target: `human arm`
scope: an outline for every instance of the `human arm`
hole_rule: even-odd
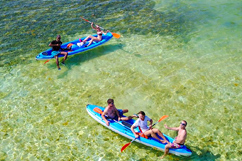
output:
[[[118,120],[119,122],[121,118],[119,114],[119,112],[115,107],[115,112],[118,118]]]
[[[165,128],[171,130],[178,131],[179,129],[179,127],[169,127],[165,124],[164,123]]]
[[[139,134],[138,136],[134,130],[135,126],[133,124],[131,127],[131,130],[135,136],[135,138],[138,138],[139,136]]]
[[[149,123],[150,121],[149,128],[150,129],[152,129],[153,120],[151,118],[150,120]]]
[[[107,120],[105,116],[107,113],[106,109],[105,109],[101,116],[102,116],[102,118],[106,123],[108,127],[109,125],[111,123]]]
[[[94,25],[93,21],[91,24],[92,29],[96,30],[96,28],[92,25]]]
[[[60,44],[54,44],[50,43],[49,46],[51,47],[56,46],[60,46]]]
[[[49,46],[52,47],[57,46],[61,46],[62,42],[56,42],[55,40],[51,42],[50,42]]]
[[[105,35],[109,32],[111,31],[107,30],[105,33],[103,30],[101,32]]]

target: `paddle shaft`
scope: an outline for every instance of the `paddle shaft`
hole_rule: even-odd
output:
[[[122,36],[116,33],[111,32],[111,33],[113,36],[114,37],[118,39]],[[89,23],[93,23],[88,20],[82,17],[81,16],[82,19]],[[104,27],[99,26],[102,30],[107,30],[103,28]]]
[[[155,123],[150,127],[156,126],[155,125],[159,122],[157,122]]]
[[[137,139],[138,138],[134,138],[130,143],[131,143]]]
[[[158,121],[151,126],[152,127],[158,123],[159,122],[163,120],[169,116],[167,115],[162,116],[159,120],[160,121]]]
[[[88,21],[90,20],[85,19],[82,17],[81,16],[82,19],[91,24],[93,22]],[[103,27],[99,26],[101,29],[105,30]]]

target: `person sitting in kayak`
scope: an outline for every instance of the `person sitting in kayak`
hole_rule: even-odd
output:
[[[51,54],[55,57],[57,66],[59,71],[60,70],[61,70],[60,66],[59,65],[58,55],[64,55],[64,60],[62,62],[63,66],[64,65],[66,64],[64,63],[67,58],[68,54],[67,52],[61,51],[60,51],[62,43],[60,40],[61,40],[61,36],[59,35],[57,35],[56,40],[54,40],[48,45],[53,48],[52,49],[52,50]]]
[[[136,116],[120,117],[123,116],[123,113],[127,113],[128,111],[128,109],[116,109],[115,105],[114,104],[114,100],[112,99],[108,99],[107,101],[108,105],[105,109],[103,113],[102,112],[102,117],[105,122],[106,122],[107,126],[109,126],[110,122],[108,121],[106,117],[111,118],[109,119],[114,119],[119,121],[121,120],[126,121],[131,119]]]
[[[177,131],[178,131],[178,135],[173,142],[174,143],[168,143],[165,147],[164,155],[161,158],[161,159],[165,157],[168,153],[170,148],[174,148],[174,149],[178,148],[182,148],[184,145],[186,139],[187,133],[186,129],[187,123],[184,119],[180,124],[180,126],[178,127],[168,127],[166,124],[164,125],[166,129]]]
[[[90,35],[83,40],[83,44],[85,44],[88,39],[92,39],[88,42],[90,43],[85,47],[87,47],[92,44],[93,41],[98,42],[102,40],[102,34],[106,34],[110,31],[108,29],[106,33],[103,31],[101,29],[97,24],[95,28],[93,25],[93,21],[91,24],[91,26],[92,28],[97,31],[97,37]]]
[[[152,123],[153,123],[152,119],[150,119],[147,115],[146,117],[145,112],[141,111],[138,114],[139,117],[131,127],[131,130],[134,134],[137,139],[139,136],[134,130],[134,128],[140,126],[141,129],[144,135],[148,137],[151,136],[154,138],[158,140],[162,143],[168,143],[167,139],[164,136],[161,132],[160,130],[153,128],[152,127]],[[147,121],[151,122],[150,123],[149,128],[147,125]],[[157,135],[158,135],[163,139],[158,138]]]

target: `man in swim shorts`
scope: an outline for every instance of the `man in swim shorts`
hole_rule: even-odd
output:
[[[165,157],[168,153],[170,148],[174,148],[174,149],[183,147],[184,144],[186,139],[187,133],[186,129],[187,123],[184,119],[180,124],[180,126],[178,127],[169,127],[165,124],[164,126],[166,126],[164,127],[170,130],[178,131],[178,135],[173,142],[174,143],[168,143],[165,147],[164,155],[161,158],[161,159]]]
[[[106,117],[120,121],[121,120],[126,121],[131,119],[136,116],[120,117],[123,116],[123,113],[127,113],[128,111],[128,109],[122,109],[124,110],[120,109],[121,110],[116,109],[115,105],[114,104],[114,100],[112,99],[108,99],[107,101],[108,105],[105,109],[103,113],[102,112],[102,117],[105,122],[106,122],[106,123],[108,127],[110,122],[109,122]]]
[[[62,43],[60,40],[61,40],[61,36],[59,35],[57,35],[56,40],[54,40],[48,45],[53,48],[52,49],[52,50],[51,54],[55,57],[57,66],[59,71],[60,70],[62,69],[60,67],[59,64],[58,56],[59,54],[64,55],[64,60],[62,62],[63,66],[64,65],[66,64],[64,63],[67,58],[68,54],[67,52],[61,51],[60,51]]]
[[[158,140],[162,143],[168,143],[167,139],[165,137],[159,129],[153,128],[152,127],[152,123],[153,123],[152,119],[151,119],[147,116],[146,116],[144,111],[140,111],[138,114],[138,118],[139,117],[131,127],[131,130],[137,139],[139,136],[134,130],[134,128],[139,126],[140,127],[142,131],[145,136],[143,137],[148,138],[150,136]],[[149,126],[147,125],[147,121],[149,121]],[[161,138],[163,139],[160,139]]]

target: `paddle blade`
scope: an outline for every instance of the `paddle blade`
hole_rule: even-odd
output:
[[[169,116],[167,115],[165,115],[161,117],[158,122],[162,121],[163,120]]]
[[[112,33],[113,36],[118,39],[118,37],[119,39],[121,35],[120,35],[116,33]]]
[[[96,107],[92,110],[100,114],[104,113],[102,111],[102,110]]]
[[[51,60],[47,60],[44,64],[45,64]]]
[[[126,144],[121,148],[121,152],[122,152],[132,143],[130,142]]]

